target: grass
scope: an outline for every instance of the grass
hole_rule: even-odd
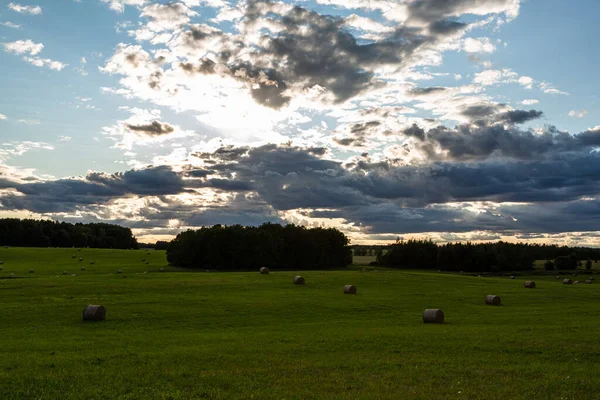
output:
[[[552,276],[535,276],[537,289],[523,289],[524,276],[514,280],[500,277],[484,278],[454,274],[377,269],[322,272],[303,271],[307,286],[292,285],[294,272],[250,273],[178,272],[167,266],[163,252],[55,249],[0,249],[0,259],[5,261],[0,279],[13,272],[16,278],[0,280],[0,399],[466,399],[572,399],[597,398],[600,390],[597,368],[600,358],[597,328],[600,322],[600,284],[564,286]],[[86,304],[105,304],[108,320],[98,323],[82,323],[80,313]],[[447,324],[423,325],[422,310],[443,307]],[[485,294],[500,294],[504,306],[493,307],[483,304]],[[356,296],[342,295],[343,285],[352,283],[359,289]],[[71,259],[71,253],[84,258],[84,263]],[[63,270],[73,271],[78,276],[62,275]],[[86,272],[79,271],[80,264],[86,264]],[[142,257],[150,260],[149,266],[141,262]]]

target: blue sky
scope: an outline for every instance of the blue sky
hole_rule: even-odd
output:
[[[169,238],[182,229],[220,222],[254,224],[264,220],[339,227],[357,242],[386,240],[392,237],[430,237],[437,241],[500,239],[595,245],[598,241],[599,181],[595,179],[600,131],[600,83],[595,77],[600,55],[594,42],[600,31],[595,19],[600,9],[597,1],[486,0],[476,3],[460,0],[441,6],[432,0],[313,0],[290,2],[207,0],[155,1],[145,0],[94,0],[43,2],[0,1],[0,211],[0,215],[24,215],[73,221],[104,220],[131,226],[140,238]]]

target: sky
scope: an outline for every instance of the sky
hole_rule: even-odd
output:
[[[271,222],[340,228],[357,244],[384,244],[397,239],[426,238],[438,242],[499,240],[600,247],[600,82],[597,78],[600,3],[596,0],[311,0],[273,2],[258,0],[181,0],[172,2],[149,0],[0,0],[0,217],[48,218],[68,222],[110,222],[130,227],[140,241],[167,240],[183,230],[216,224],[256,225]]]

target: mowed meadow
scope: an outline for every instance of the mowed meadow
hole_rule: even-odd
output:
[[[600,283],[565,285],[553,276],[481,277],[447,273],[403,271],[363,266],[334,271],[273,271],[267,276],[256,273],[185,271],[168,266],[164,252],[151,250],[42,249],[0,248],[0,301],[0,398],[7,399],[499,399],[587,399],[600,397],[600,340]],[[82,322],[81,313],[86,304],[103,304],[108,312],[104,322]],[[425,308],[441,308],[445,311],[446,324],[423,324],[422,313]],[[490,293],[501,296],[502,306],[486,306],[483,298]],[[343,295],[343,285],[356,284],[358,295]],[[292,284],[295,274],[306,278],[305,287]],[[526,278],[537,281],[535,290],[522,287]],[[584,280],[589,276],[580,272],[576,279]]]

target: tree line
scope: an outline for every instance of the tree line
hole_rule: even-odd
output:
[[[332,228],[308,228],[291,224],[283,226],[279,224],[267,223],[257,227],[236,225],[230,226],[217,225],[196,230],[189,230],[181,233],[167,245],[167,259],[170,264],[183,267],[222,270],[257,270],[263,266],[272,269],[329,269],[347,267],[352,261],[352,254],[348,238],[339,230]]]
[[[11,246],[36,247],[82,247],[123,249],[138,248],[137,240],[133,235],[131,229],[115,225],[102,223],[74,224],[49,220],[17,219],[0,219],[0,245]]]
[[[600,260],[600,249],[548,245],[500,242],[479,244],[465,243],[453,243],[438,245],[429,240],[400,241],[392,245],[386,253],[378,255],[377,262],[382,265],[399,268],[422,269],[436,269],[448,271],[483,272],[490,272],[532,270],[535,260],[547,260],[553,265],[547,264],[546,269],[574,269],[583,264],[579,260],[586,260],[585,264],[592,266],[587,260]]]

